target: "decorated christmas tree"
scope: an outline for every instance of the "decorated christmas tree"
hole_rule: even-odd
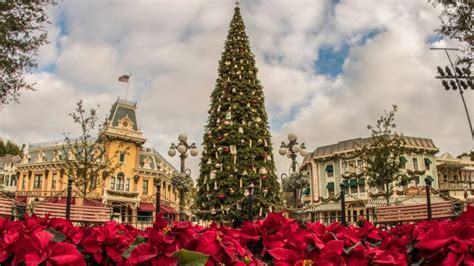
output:
[[[274,209],[274,205],[279,203],[279,185],[276,179],[271,140],[264,103],[263,89],[258,79],[254,56],[251,50],[248,38],[238,5],[236,5],[234,15],[231,21],[223,53],[219,65],[215,88],[212,94],[208,120],[205,128],[202,157],[200,165],[200,175],[197,182],[198,188],[196,206],[200,211],[197,216],[205,220],[237,221],[246,220],[249,216],[249,205],[248,188],[253,182],[253,217],[262,217]]]

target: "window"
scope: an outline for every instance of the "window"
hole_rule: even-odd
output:
[[[92,189],[96,189],[98,180],[96,177],[93,177],[90,183],[91,190]]]
[[[123,190],[124,188],[124,179],[120,177],[118,177],[117,180],[116,190]]]
[[[26,190],[26,175],[23,175],[22,182],[22,189],[25,190]]]
[[[143,194],[147,195],[148,193],[148,180],[143,180],[142,191]]]
[[[418,165],[418,161],[417,158],[413,158],[413,168],[414,170],[418,170],[419,169]]]
[[[415,176],[414,179],[416,185],[418,185],[420,182],[420,177],[419,176]]]
[[[115,190],[115,177],[112,177],[110,180],[110,188],[111,190]]]
[[[358,193],[358,188],[357,179],[351,179],[350,182],[350,187],[351,193]]]
[[[334,195],[334,182],[329,182],[327,185],[328,192],[328,196],[331,197],[335,196]]]
[[[327,175],[327,177],[333,177],[334,175],[334,171],[332,163],[331,165],[326,165],[326,170],[325,168]]]
[[[347,180],[343,180],[343,182],[342,182],[344,185],[344,191],[347,193],[349,193],[349,180],[345,179]]]
[[[125,191],[129,191],[130,189],[130,179],[126,179],[125,186]]]
[[[346,161],[342,163],[342,169],[343,173],[347,174],[348,172],[348,164]]]
[[[425,170],[430,170],[430,164],[432,163],[430,159],[429,158],[425,158],[424,160]]]
[[[52,174],[52,179],[51,188],[54,189],[56,188],[57,176],[57,174],[55,173]]]
[[[167,195],[166,182],[163,182],[161,188],[162,192],[161,190],[161,193],[165,199]]]
[[[406,164],[407,160],[403,155],[399,157],[400,162],[401,166],[402,169],[406,169]]]
[[[356,171],[356,161],[350,161],[349,164],[349,172],[351,173],[355,173]]]
[[[125,159],[125,152],[120,152],[119,162],[122,163],[124,163]]]
[[[42,175],[40,174],[36,174],[34,178],[34,188],[37,189],[41,188],[42,186]]]
[[[10,184],[8,185],[12,186],[16,186],[17,184],[17,179],[16,175],[10,175]]]
[[[138,211],[137,214],[137,220],[140,222],[151,222],[153,221],[152,212],[150,212]]]

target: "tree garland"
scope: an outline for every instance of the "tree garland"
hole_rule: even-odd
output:
[[[171,179],[173,187],[182,192],[189,192],[193,186],[193,181],[189,174],[183,173],[174,173]]]

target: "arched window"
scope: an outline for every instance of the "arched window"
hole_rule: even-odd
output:
[[[120,177],[117,177],[117,182],[116,189],[119,190],[123,190],[124,188],[124,179]]]
[[[111,177],[110,182],[110,188],[111,190],[115,190],[115,177]]]
[[[123,172],[119,172],[117,175],[116,188],[114,189],[119,190],[124,190],[125,176]]]

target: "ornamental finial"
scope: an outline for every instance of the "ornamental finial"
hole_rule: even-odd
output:
[[[239,0],[235,0],[235,4],[238,9],[239,7],[240,1]]]

